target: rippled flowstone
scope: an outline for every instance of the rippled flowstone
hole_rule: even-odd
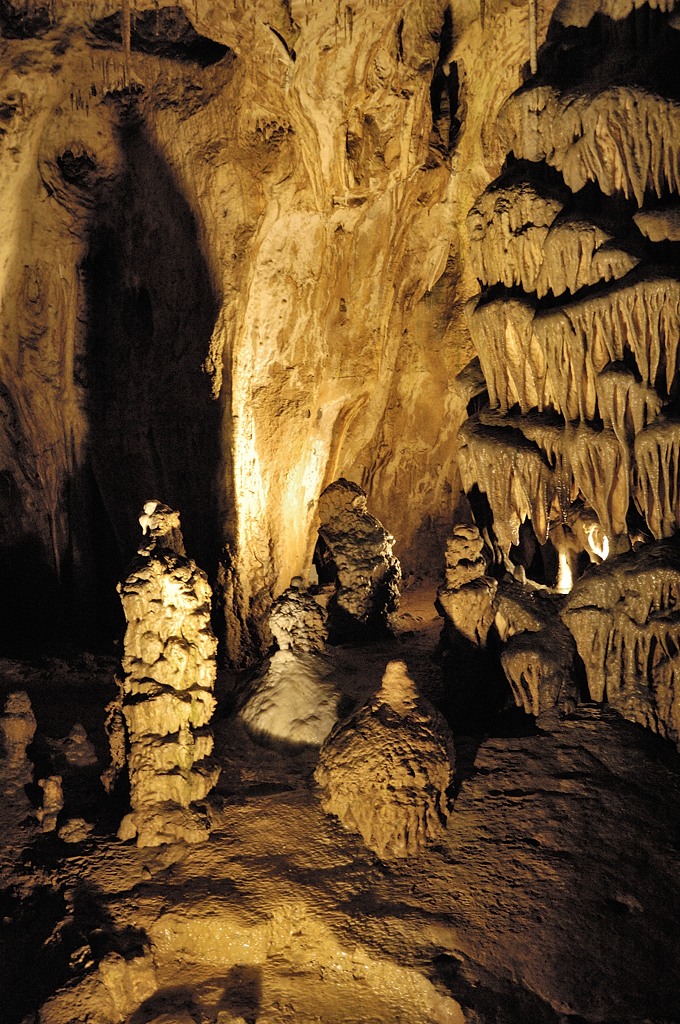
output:
[[[251,734],[258,740],[279,742],[293,746],[320,746],[338,719],[339,694],[331,679],[332,666],[324,650],[328,635],[326,611],[316,601],[300,577],[294,577],[289,588],[280,595],[271,607],[268,625],[279,648],[265,660],[248,687],[238,715]]]

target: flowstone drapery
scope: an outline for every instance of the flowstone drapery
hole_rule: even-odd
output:
[[[680,528],[680,434],[677,378],[680,335],[680,271],[677,248],[678,228],[680,90],[649,52],[678,52],[669,12],[645,10],[650,36],[643,45],[626,8],[608,12],[618,29],[602,33],[585,7],[566,4],[557,8],[537,73],[504,103],[496,123],[496,140],[505,170],[478,197],[467,217],[471,267],[482,291],[468,304],[468,322],[488,391],[458,433],[461,478],[497,563],[472,582],[442,588],[438,599],[451,628],[482,644],[492,628],[504,646],[500,658],[518,704],[536,715],[553,703],[566,708],[577,700],[574,643],[554,614],[559,602],[585,668],[591,699],[606,700],[626,716],[678,741],[680,717],[676,680],[675,555],[662,544]],[[499,578],[504,570],[550,587],[527,595],[541,611],[534,627],[514,628],[504,606],[518,585]],[[630,549],[661,542],[635,554]]]
[[[207,727],[215,707],[214,691],[216,641],[210,626],[211,592],[206,576],[184,553],[178,513],[155,501],[146,503],[139,523],[149,539],[118,589],[127,621],[121,682],[122,710],[128,742],[127,765],[129,771],[131,811],[120,824],[120,839],[136,838],[139,846],[153,846],[172,841],[201,842],[210,832],[205,817],[189,805],[205,797],[218,780],[219,769],[210,759],[214,741]]]

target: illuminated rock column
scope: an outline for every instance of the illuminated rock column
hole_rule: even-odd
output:
[[[124,715],[129,745],[128,763],[132,812],[125,817],[118,832],[121,839],[137,838],[138,845],[157,845],[178,840],[197,843],[207,838],[209,829],[204,819],[190,804],[204,798],[217,781],[219,770],[210,759],[214,742],[208,725],[215,706],[214,691],[216,641],[210,626],[211,592],[206,576],[184,553],[178,514],[156,502],[147,502],[140,520],[144,532],[151,536],[147,547],[141,549],[128,577],[118,587],[127,621],[124,645],[122,693]]]

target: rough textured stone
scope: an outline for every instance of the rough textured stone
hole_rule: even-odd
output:
[[[2,751],[6,769],[24,774],[30,770],[27,754],[27,749],[33,740],[37,725],[30,699],[27,693],[23,691],[14,691],[8,695],[5,701],[3,713],[0,717],[0,737],[2,741]]]
[[[294,577],[289,588],[274,601],[270,610],[268,624],[272,635],[280,650],[307,651],[323,651],[328,637],[327,616],[324,608],[305,587],[300,577]]]
[[[398,606],[401,571],[399,562],[392,552],[394,539],[376,518],[368,512],[366,494],[358,484],[341,478],[325,489],[319,500],[320,536],[328,552],[330,562],[336,576],[336,589],[333,610],[355,625],[377,628],[387,626],[390,615]]]
[[[385,860],[416,855],[429,843],[442,837],[449,808],[449,788],[452,782],[455,756],[451,734],[445,722],[432,705],[418,694],[403,662],[389,662],[381,686],[372,700],[335,727],[322,747],[314,778],[321,788],[321,802],[325,811],[338,817],[346,828],[360,833],[367,846]]]
[[[137,836],[138,845],[154,845],[180,839],[197,843],[208,837],[206,822],[188,809],[191,803],[204,798],[217,781],[220,769],[211,759],[212,735],[206,728],[214,710],[215,653],[217,644],[210,626],[211,592],[206,576],[184,553],[177,513],[156,502],[146,503],[140,522],[149,539],[119,590],[127,622],[121,680],[122,708],[129,750],[127,757],[132,812],[122,821],[118,835],[125,840]],[[110,720],[115,745],[120,743],[119,720],[115,706]],[[116,746],[114,761],[121,756]]]
[[[591,699],[605,701],[630,720],[646,726],[680,745],[680,666],[677,659],[680,646],[680,560],[677,544],[671,541],[651,544],[598,567],[577,581],[563,609],[562,617],[575,638],[579,654],[585,665]]]

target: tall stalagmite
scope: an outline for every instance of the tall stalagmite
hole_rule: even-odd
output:
[[[214,710],[215,655],[217,643],[210,627],[211,591],[204,573],[185,555],[177,513],[155,501],[146,502],[140,522],[149,539],[119,590],[127,622],[122,669],[121,694],[129,747],[128,765],[132,811],[122,821],[118,834],[123,840],[136,837],[139,846],[153,846],[172,841],[201,842],[209,836],[206,817],[190,808],[190,804],[205,797],[219,777],[219,767],[210,760],[214,741],[208,725]]]

